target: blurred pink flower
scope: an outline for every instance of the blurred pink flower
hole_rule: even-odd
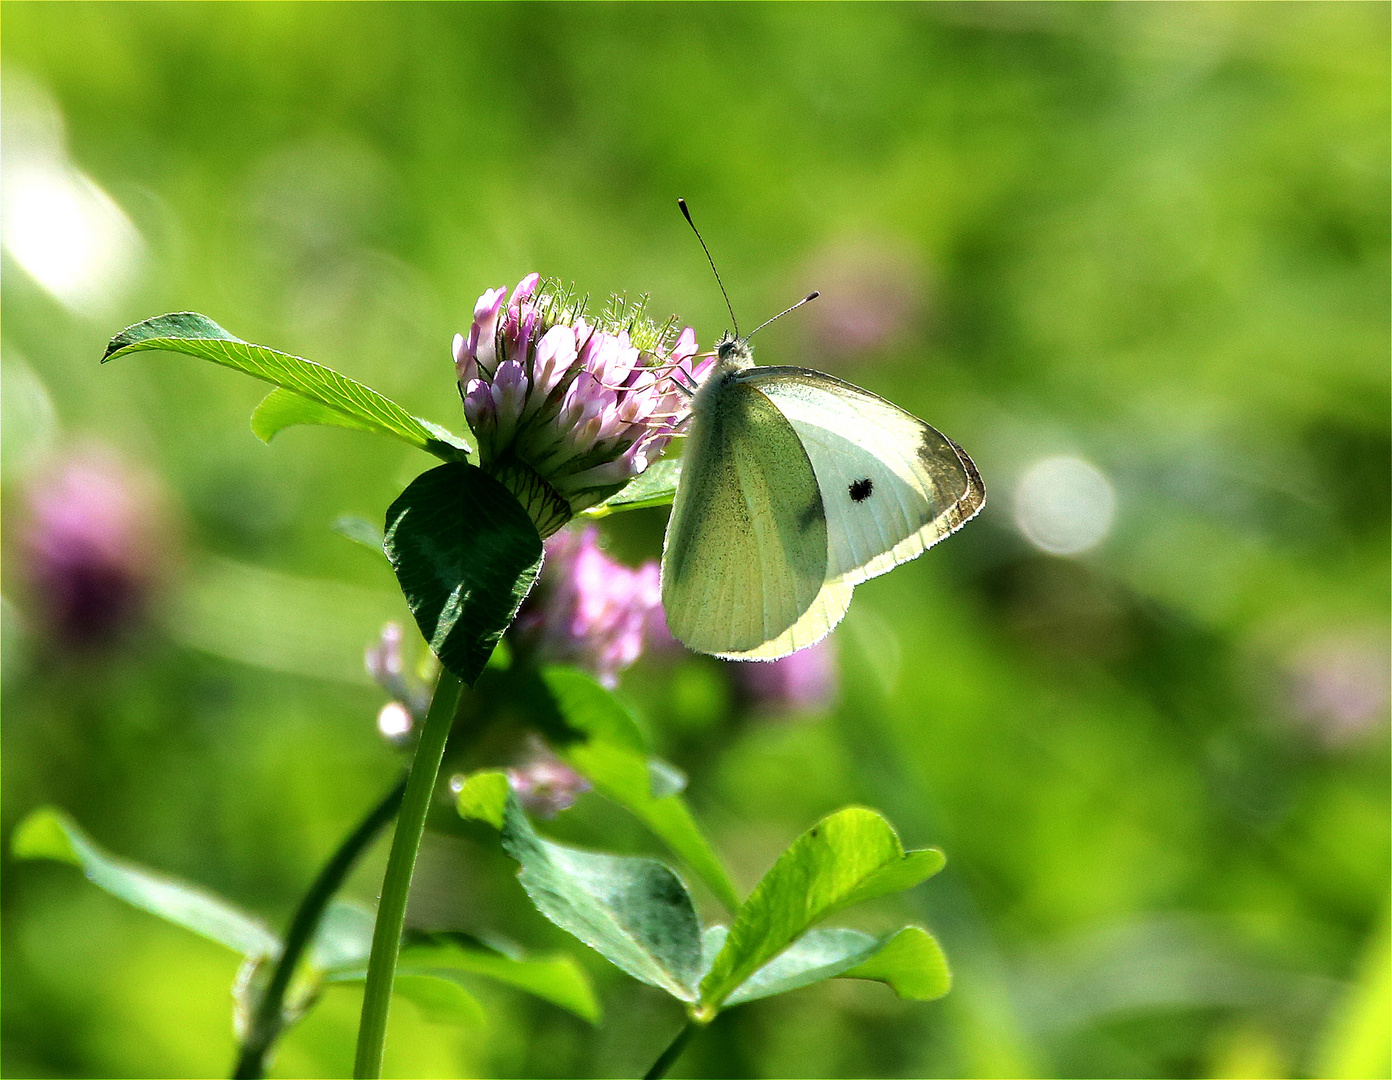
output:
[[[404,632],[401,624],[390,621],[383,625],[378,640],[366,648],[364,660],[367,673],[390,697],[378,713],[377,724],[379,732],[392,744],[401,744],[406,741],[419,721],[424,720],[432,693],[423,680],[407,668],[402,651]]]
[[[377,640],[365,650],[364,661],[367,672],[392,700],[401,704],[417,719],[423,719],[430,700],[430,690],[415,674],[407,670],[402,651],[404,632],[400,623],[389,621],[383,625]]]
[[[153,602],[155,590],[176,544],[157,488],[149,478],[135,473],[107,448],[89,447],[66,454],[37,476],[27,493],[27,519],[21,534],[23,569],[36,617],[56,644],[76,652],[94,652],[109,646],[142,621]]]
[[[480,467],[500,479],[521,500],[544,537],[553,534],[580,510],[603,501],[644,470],[665,448],[686,401],[664,368],[675,364],[696,381],[715,360],[691,366],[698,347],[690,327],[676,335],[674,321],[657,328],[642,315],[642,302],[630,307],[616,300],[594,321],[587,320],[583,304],[533,273],[520,281],[508,302],[506,288],[490,289],[479,298],[469,334],[454,337],[453,354],[467,422],[478,440]]]
[[[1287,665],[1286,702],[1294,720],[1310,729],[1326,747],[1335,747],[1353,742],[1387,716],[1389,703],[1389,656],[1386,640],[1350,634],[1325,636],[1310,640],[1296,650]]]
[[[835,702],[839,685],[836,650],[832,638],[828,637],[809,647],[774,661],[758,663],[727,663],[740,698],[753,711],[767,714],[809,713],[827,709]]]
[[[560,812],[570,808],[581,795],[592,789],[589,781],[549,752],[538,740],[534,740],[526,758],[522,763],[507,770],[510,787],[525,810],[544,818],[553,818]]]
[[[819,355],[819,362],[833,365],[890,347],[924,317],[928,298],[916,260],[892,243],[862,240],[843,243],[823,252],[813,260],[806,278],[817,283],[822,298],[809,309],[810,346]]]
[[[635,662],[649,641],[662,642],[654,627],[661,621],[659,566],[654,560],[632,569],[606,555],[599,546],[597,527],[591,525],[557,534],[546,542],[546,557],[539,583],[524,603],[511,632],[519,647],[546,661],[574,664],[594,674],[605,686],[615,686],[619,673]]]

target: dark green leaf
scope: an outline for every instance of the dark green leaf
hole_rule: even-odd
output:
[[[740,909],[725,944],[701,984],[701,999],[704,1008],[718,1008],[738,986],[823,918],[850,905],[909,887],[938,871],[945,860],[934,848],[905,853],[895,832],[882,816],[865,808],[851,807],[830,815],[796,840],[780,857]]]
[[[462,816],[488,821],[501,829],[504,848],[520,865],[519,880],[541,913],[634,977],[662,989],[683,1001],[694,1001],[701,956],[700,933],[694,906],[679,878],[667,867],[653,859],[592,853],[556,844],[538,836],[510,793],[504,774],[493,772],[473,775],[459,793],[458,806]]]
[[[603,517],[616,512],[667,505],[673,501],[681,469],[681,458],[664,458],[649,466],[646,470],[615,494],[601,503],[583,512],[590,517]]]
[[[590,677],[572,669],[555,667],[544,670],[544,679],[566,724],[584,738],[555,744],[556,752],[592,783],[596,791],[632,812],[697,873],[721,902],[733,913],[740,902],[728,874],[677,791],[670,767],[655,770],[644,750],[641,729],[617,697]]]
[[[506,488],[474,466],[450,462],[418,476],[387,510],[384,548],[422,633],[444,665],[467,684],[472,685],[537,577],[543,556],[541,539],[526,512]]]
[[[208,891],[114,857],[100,849],[64,812],[47,806],[34,811],[17,826],[12,837],[12,851],[16,858],[48,858],[79,866],[94,884],[131,904],[251,958],[278,954],[282,944],[261,922]]]
[[[185,312],[159,316],[128,327],[109,342],[102,362],[137,351],[162,350],[193,356],[238,370],[275,385],[343,418],[338,424],[393,436],[448,461],[462,460],[468,453],[463,441],[436,426],[413,416],[385,396],[320,364],[279,351],[241,341],[203,315]],[[288,423],[327,423],[326,412],[307,407],[295,413],[290,398],[273,395],[261,404],[270,410],[257,432],[265,439]]]

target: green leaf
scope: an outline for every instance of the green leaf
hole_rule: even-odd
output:
[[[427,1020],[434,1023],[474,1027],[482,1026],[486,1019],[485,1010],[477,998],[448,973],[419,972],[398,967],[393,983],[392,992],[413,1002]]]
[[[253,428],[265,440],[289,423],[332,423],[392,436],[448,461],[462,460],[468,453],[463,441],[433,424],[417,418],[383,395],[318,363],[240,340],[198,312],[164,314],[128,327],[110,341],[102,362],[139,351],[162,350],[198,357],[240,371],[273,384],[311,403],[301,408],[287,397],[274,394],[263,402],[253,420]],[[329,413],[342,419],[329,420]]]
[[[799,837],[779,858],[740,909],[726,941],[701,985],[702,1008],[717,1009],[736,988],[820,920],[850,905],[908,887],[937,872],[945,862],[940,851],[929,849],[905,853],[894,830],[882,816],[866,808],[852,807],[834,813]]]
[[[375,912],[360,904],[348,900],[334,899],[326,907],[311,941],[307,961],[309,967],[315,971],[324,972],[364,965],[369,955],[375,920]]]
[[[560,665],[547,665],[540,674],[553,704],[573,741],[600,742],[642,754],[647,751],[647,740],[636,719],[615,695],[592,677],[574,668]]]
[[[252,415],[251,426],[253,433],[264,442],[269,443],[276,434],[288,427],[296,425],[312,425],[335,426],[372,432],[377,432],[377,426],[362,417],[343,412],[289,390],[277,388],[261,401]]]
[[[842,973],[841,977],[873,980],[887,983],[899,997],[909,1000],[933,1000],[946,994],[951,986],[951,976],[947,961],[936,939],[927,931],[917,926],[908,926],[899,931],[882,944],[878,951],[856,966]]]
[[[483,771],[469,777],[457,795],[455,808],[464,819],[483,821],[500,831],[505,830],[511,796],[508,780],[504,773],[495,771]]]
[[[401,950],[399,962],[401,969],[442,974],[447,971],[488,977],[550,1002],[592,1023],[597,1023],[601,1015],[600,1005],[588,978],[573,958],[561,954],[541,957],[513,957],[462,940],[457,935],[441,934],[413,943],[408,941]]]
[[[208,891],[111,856],[98,847],[69,816],[56,808],[46,807],[33,811],[16,828],[12,837],[12,852],[16,858],[47,858],[79,866],[94,884],[133,905],[249,957],[278,955],[282,945],[277,937],[258,920]]]
[[[377,525],[361,516],[346,514],[335,518],[331,524],[331,528],[343,536],[371,550],[380,556],[384,556],[384,535]]]
[[[497,772],[473,775],[458,795],[459,813],[501,825],[503,848],[520,864],[519,879],[541,914],[600,953],[622,970],[687,1002],[695,1001],[701,958],[700,930],[692,901],[680,879],[664,865],[652,859],[594,853],[560,845],[540,838],[509,792],[505,776]]]
[[[448,979],[457,983],[461,975],[484,976],[551,1002],[594,1024],[600,1018],[601,1007],[586,974],[572,958],[561,954],[538,957],[509,955],[462,934],[450,932],[427,934],[408,931],[399,954],[398,972]],[[327,907],[311,947],[308,966],[329,982],[342,983],[365,979],[375,919],[373,911],[350,901],[335,900]]]
[[[591,782],[597,792],[629,810],[691,867],[730,911],[738,910],[739,900],[730,877],[696,822],[684,800],[674,790],[670,767],[655,769],[644,750],[642,733],[633,717],[615,695],[587,675],[569,668],[549,667],[542,676],[563,719],[583,739],[556,743],[556,753]]]
[[[768,963],[756,971],[729,995],[724,1004],[728,1007],[787,992],[834,977],[866,979],[887,983],[902,999],[930,1000],[944,995],[951,986],[946,961],[935,939],[926,931],[913,925],[881,938],[849,928],[812,929]],[[706,956],[713,959],[728,935],[725,927],[718,926],[707,929],[704,940]]]
[[[418,1007],[425,1019],[434,1023],[474,1027],[483,1025],[486,1018],[485,1010],[476,997],[450,972],[419,971],[398,966],[393,980],[392,993],[411,1001]],[[330,972],[325,975],[324,982],[331,985],[354,985],[365,981],[365,968],[359,967],[352,970]]]
[[[681,458],[663,458],[653,464],[614,495],[595,506],[583,511],[585,515],[598,518],[622,511],[668,505],[673,501],[681,470]]]
[[[661,758],[648,757],[647,765],[652,796],[657,799],[680,794],[686,789],[688,781],[686,774]]]
[[[443,664],[468,685],[473,684],[536,578],[543,558],[542,541],[526,512],[505,487],[473,465],[452,462],[419,475],[391,505],[386,514],[385,551],[423,635]]]

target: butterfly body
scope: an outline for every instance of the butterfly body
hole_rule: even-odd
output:
[[[979,472],[961,448],[928,425],[881,398],[828,375],[799,367],[755,367],[746,341],[727,335],[717,347],[717,363],[695,391],[681,477],[666,534],[662,567],[662,597],[670,628],[677,638],[695,650],[741,660],[772,660],[814,643],[831,630],[846,612],[854,585],[918,555],[978,513],[985,499]]]

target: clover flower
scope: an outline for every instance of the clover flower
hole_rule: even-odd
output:
[[[662,623],[658,564],[652,560],[635,569],[609,558],[599,546],[597,527],[590,526],[557,534],[546,541],[546,557],[538,584],[524,603],[511,632],[519,649],[545,661],[571,663],[592,673],[604,685],[614,687],[619,673],[635,662]]]
[[[94,653],[112,645],[148,615],[174,539],[153,482],[131,471],[109,449],[90,447],[67,454],[44,472],[27,492],[27,520],[22,531],[23,569],[37,615],[55,643],[73,652]]]
[[[579,511],[603,501],[643,471],[665,448],[686,401],[670,377],[675,366],[696,382],[714,361],[713,357],[692,368],[697,348],[694,331],[687,327],[678,336],[674,319],[658,328],[643,315],[644,299],[632,305],[614,297],[602,315],[592,321],[585,316],[585,301],[532,273],[519,283],[508,300],[506,288],[489,289],[478,300],[469,334],[454,337],[453,351],[466,420],[478,440],[478,465],[504,483],[526,508],[543,537],[553,534]]]

